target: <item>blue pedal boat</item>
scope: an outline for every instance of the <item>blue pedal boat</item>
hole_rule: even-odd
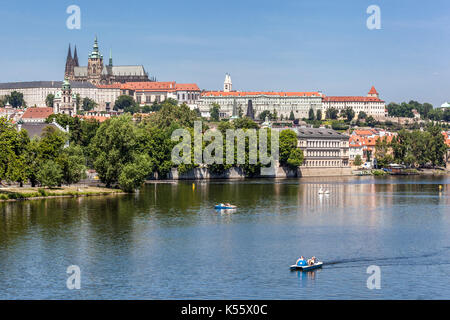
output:
[[[222,204],[218,204],[220,205],[217,205],[216,204],[215,209],[220,210],[225,210],[236,209],[237,207],[233,205],[229,205],[229,206]]]
[[[323,262],[318,262],[313,265],[291,265],[290,268],[293,271],[310,271],[321,268],[323,264]]]

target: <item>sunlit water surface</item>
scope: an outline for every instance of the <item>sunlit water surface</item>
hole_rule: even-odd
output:
[[[65,198],[18,202],[0,203],[0,299],[382,299],[450,299],[450,178],[392,178],[352,177],[311,179],[224,181],[148,184],[140,193],[133,195],[81,198]],[[318,257],[326,263],[322,269],[311,273],[291,272],[288,267],[301,255]],[[77,264],[81,270],[81,290],[70,290],[66,288],[67,267]],[[372,265],[381,267],[381,290],[368,290],[367,285],[367,268]],[[217,212],[212,208],[219,202],[231,202],[239,207],[235,212]],[[317,195],[320,187],[330,189],[330,195]]]

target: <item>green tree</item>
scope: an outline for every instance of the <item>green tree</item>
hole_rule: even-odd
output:
[[[308,115],[308,119],[311,121],[314,121],[315,120],[315,116],[313,108],[310,108],[309,111]]]
[[[345,117],[347,121],[348,122],[352,121],[355,116],[355,112],[354,112],[353,108],[349,107],[345,107],[347,108],[341,110],[341,116]]]
[[[291,110],[289,118],[289,120],[294,121],[295,120],[295,116],[293,111]]]
[[[339,111],[335,108],[331,107],[326,110],[326,119],[330,119],[334,120],[338,118]]]
[[[61,184],[63,175],[61,167],[53,160],[47,160],[41,164],[36,176],[37,179],[42,186],[46,186],[50,188],[53,188]]]
[[[140,187],[145,180],[147,178],[153,167],[152,161],[148,155],[141,154],[136,156],[133,162],[127,163],[123,168],[119,176],[119,187],[124,191],[128,192],[132,192]]]
[[[93,100],[87,97],[85,97],[82,101],[82,107],[83,111],[90,111],[96,108],[97,107],[97,103]]]
[[[370,126],[371,127],[376,127],[374,126],[378,123],[377,122],[374,118],[373,116],[368,116],[365,121],[366,125]]]
[[[26,132],[18,132],[11,122],[6,119],[3,116],[0,120],[0,183],[2,180],[22,182],[26,178],[24,169],[25,161],[25,152],[28,141],[29,141]]]
[[[62,178],[65,184],[71,185],[72,184],[77,183],[81,180],[86,178],[86,167],[85,163],[86,161],[81,146],[77,145],[68,147],[64,150],[59,159],[59,163],[62,169],[63,176]]]
[[[360,166],[362,163],[362,159],[360,155],[356,155],[353,163],[355,166]]]
[[[54,102],[54,98],[55,98],[54,94],[51,94],[51,93],[47,95],[45,102],[47,107],[52,107],[53,109]]]
[[[270,120],[271,117],[271,114],[269,110],[266,110],[262,111],[259,115],[259,119],[264,121],[267,116]]]
[[[58,158],[62,152],[63,148],[66,143],[68,139],[67,135],[59,130],[52,126],[48,126],[44,128],[44,129],[39,142],[39,148],[38,150],[39,154],[39,158],[43,160],[54,160]]]
[[[297,148],[298,141],[296,133],[291,130],[287,129],[282,131],[281,132],[279,138],[279,157],[280,165],[285,166],[296,167],[301,165],[303,161],[303,153],[301,149]]]
[[[212,121],[218,122],[220,119],[219,113],[220,111],[220,106],[218,104],[214,103],[213,102],[212,107],[210,110],[210,117]]]
[[[434,125],[429,125],[426,130],[429,134],[429,139],[428,148],[430,155],[430,162],[434,167],[439,166],[444,166],[445,162],[444,158],[448,148],[446,144],[445,145],[445,140],[443,134],[441,133],[442,129],[441,127]]]
[[[133,162],[136,153],[138,149],[136,128],[133,123],[130,115],[123,115],[123,116],[111,118],[101,124],[91,142],[90,147],[91,159],[93,159],[93,165],[98,174],[101,181],[105,183],[107,187],[109,187],[117,184],[123,167],[127,164]]]
[[[23,93],[17,92],[18,91],[13,91],[7,98],[10,105],[14,108],[22,107],[26,107],[26,105],[25,101],[23,97]]]
[[[304,156],[303,151],[299,148],[294,148],[291,152],[289,157],[287,161],[288,166],[293,167],[300,167],[304,160]]]
[[[362,120],[367,118],[367,113],[363,111],[360,111],[358,114],[358,120]]]
[[[125,110],[133,110],[133,109],[136,105],[136,103],[133,98],[133,97],[126,95],[120,95],[116,100],[113,108],[117,111],[118,110],[122,110],[126,112],[128,112]]]
[[[318,109],[316,113],[316,119],[320,121],[322,120],[322,110],[320,109]]]

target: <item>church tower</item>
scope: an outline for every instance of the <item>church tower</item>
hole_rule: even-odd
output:
[[[70,83],[68,79],[69,78],[65,78],[61,90],[56,92],[54,100],[54,113],[57,114],[61,113],[66,114],[73,117],[76,113],[76,95],[72,92]]]
[[[224,88],[224,92],[231,92],[232,90],[232,84],[231,77],[228,73],[225,75]]]
[[[88,76],[88,81],[95,85],[99,85],[101,82],[101,78],[104,66],[103,63],[103,57],[100,53],[99,51],[97,37],[95,37],[94,46],[93,45],[93,50],[89,56],[88,61],[88,66],[87,70]]]
[[[375,88],[373,85],[367,96],[369,97],[378,98],[379,98],[379,94]]]
[[[77,53],[77,49],[75,45],[74,53],[73,62],[73,66],[75,67],[79,67],[78,57]]]
[[[65,78],[70,78],[73,73],[73,61],[71,51],[71,47],[69,43],[68,55],[67,53],[67,55],[65,69]]]

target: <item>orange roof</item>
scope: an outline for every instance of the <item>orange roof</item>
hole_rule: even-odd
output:
[[[450,137],[449,133],[450,131],[448,132],[443,131],[442,133],[444,136],[445,142],[448,147],[450,147]]]
[[[164,82],[153,82],[147,81],[149,82],[134,82],[118,83],[106,85],[98,85],[97,88],[117,88],[123,90],[148,91],[154,91],[158,92],[163,91],[170,92],[186,90],[193,91],[200,91],[199,87],[195,84],[178,84],[174,81]]]
[[[80,117],[79,118],[88,120],[90,119],[97,120],[99,122],[103,122],[109,119],[110,119],[110,117],[102,116],[86,115],[76,115],[76,117]]]
[[[375,134],[375,132],[370,129],[362,130],[357,129],[353,131],[352,135],[365,136],[369,136]]]
[[[27,108],[22,117],[22,118],[29,119],[45,119],[49,116],[53,114],[53,108],[49,107],[29,107],[31,108]]]
[[[369,90],[369,94],[378,94],[378,93],[375,88],[376,87],[372,86],[370,92]]]
[[[206,92],[202,93],[202,96],[216,96],[214,97],[222,96],[226,97],[229,96],[233,96],[237,97],[244,96],[256,96],[267,95],[271,96],[290,97],[294,96],[294,97],[298,96],[305,97],[303,96],[310,97],[321,97],[322,95],[318,92],[265,92],[261,91],[249,92],[243,92],[235,91],[231,92],[215,91],[208,91],[210,92]]]
[[[198,88],[197,84],[176,84],[175,87],[176,90],[179,91],[200,91],[199,86]]]
[[[378,98],[374,97],[352,96],[327,96],[329,97],[324,97],[324,101],[327,102],[384,102],[384,101]]]
[[[104,89],[109,88],[116,89],[120,89],[122,85],[122,83],[112,83],[114,84],[98,85],[97,84],[97,88],[102,88]]]

